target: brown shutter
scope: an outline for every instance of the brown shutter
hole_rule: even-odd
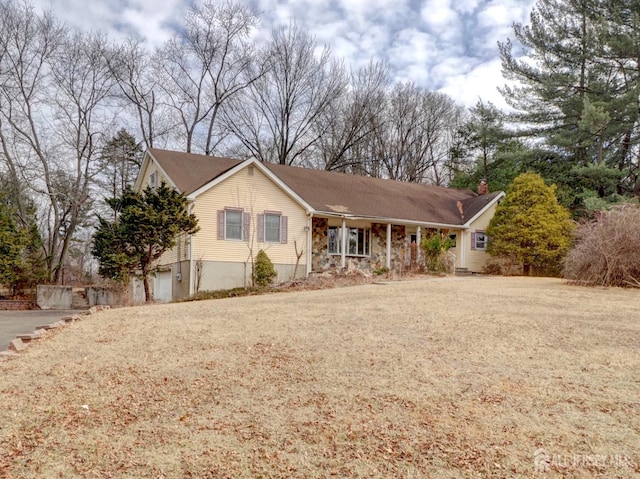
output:
[[[218,240],[224,240],[225,238],[225,211],[223,210],[218,210],[217,215],[217,223]]]
[[[242,216],[243,218],[243,237],[244,241],[249,241],[250,237],[250,228],[251,214],[247,212],[244,212]]]
[[[476,250],[476,233],[471,233],[471,244],[470,246],[471,250]]]
[[[280,235],[281,243],[283,244],[287,244],[288,240],[288,217],[286,216],[281,216],[280,221]]]
[[[265,238],[265,215],[263,214],[258,214],[257,217],[257,226],[258,242],[264,242]]]

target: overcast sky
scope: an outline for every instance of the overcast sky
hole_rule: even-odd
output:
[[[261,30],[267,32],[275,25],[289,24],[292,19],[315,35],[320,42],[328,44],[336,57],[343,58],[347,65],[358,66],[365,64],[372,58],[388,60],[396,80],[411,80],[429,89],[445,92],[463,105],[472,106],[479,98],[505,106],[496,88],[503,84],[497,42],[513,36],[511,26],[514,21],[527,23],[534,0],[236,0],[241,3],[253,6],[262,12]],[[146,37],[152,45],[159,43],[172,36],[172,27],[179,23],[189,5],[189,0],[62,0],[33,0],[36,6],[50,9],[69,25],[102,30],[114,38],[133,33]]]

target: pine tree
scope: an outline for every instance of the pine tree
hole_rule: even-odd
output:
[[[29,287],[46,280],[47,276],[44,258],[42,252],[42,240],[38,230],[36,222],[35,209],[26,195],[21,198],[22,215],[19,210],[16,191],[6,185],[0,185],[0,284],[12,290],[12,295],[22,288]]]
[[[504,76],[516,84],[503,87],[501,91],[507,102],[518,112],[514,117],[521,125],[520,134],[533,134],[546,138],[549,146],[564,152],[568,161],[575,165],[601,164],[606,161],[609,166],[627,167],[630,159],[629,151],[637,135],[633,134],[638,117],[637,55],[632,59],[628,52],[639,52],[640,24],[631,20],[638,17],[628,12],[633,2],[637,13],[637,0],[610,0],[606,2],[593,2],[589,0],[538,0],[531,14],[529,25],[514,24],[515,45],[509,40],[499,44]]]
[[[19,278],[18,271],[22,263],[22,251],[25,243],[24,237],[19,230],[16,224],[14,216],[4,201],[0,201],[0,284],[1,284],[13,290]]]
[[[121,196],[127,187],[132,187],[135,181],[142,163],[143,152],[133,135],[123,128],[112,138],[106,144],[102,150],[99,160],[98,165],[100,172],[96,179],[97,184],[106,191],[108,192],[108,197],[113,198]]]
[[[114,212],[115,220],[111,221],[99,217],[99,224],[94,235],[94,244],[92,252],[99,262],[99,275],[126,284],[131,276],[137,276],[143,279],[146,302],[151,301],[149,278],[154,268],[154,264],[165,252],[174,247],[179,236],[195,234],[199,230],[197,218],[187,211],[187,200],[185,196],[164,184],[155,189],[148,187],[140,193],[128,189],[119,197],[106,200]]]
[[[540,175],[533,173],[525,173],[518,176],[507,191],[505,199],[499,204],[487,230],[490,239],[487,249],[488,253],[495,256],[505,257],[521,265],[526,276],[532,271],[545,274],[558,272],[561,261],[571,245],[574,224],[568,211],[559,204],[555,194],[555,185],[547,186]]]

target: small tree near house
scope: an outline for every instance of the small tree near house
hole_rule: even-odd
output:
[[[187,200],[185,196],[164,184],[155,189],[148,187],[140,193],[128,189],[119,197],[105,200],[114,211],[113,222],[99,217],[99,225],[94,235],[92,252],[99,262],[99,272],[101,276],[126,284],[132,275],[143,279],[146,302],[151,301],[149,278],[153,271],[154,264],[165,252],[174,247],[178,236],[195,234],[199,230],[197,218],[187,211]]]
[[[508,188],[505,199],[499,204],[487,230],[487,234],[490,238],[487,248],[489,254],[507,259],[521,265],[523,274],[527,275],[533,272],[540,274],[558,274],[562,260],[572,243],[572,234],[575,225],[568,210],[559,204],[555,194],[555,185],[547,186],[540,175],[533,173],[525,173],[518,176]]]

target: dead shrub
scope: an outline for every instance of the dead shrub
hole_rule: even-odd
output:
[[[564,277],[585,284],[608,286],[629,286],[640,287],[640,206],[628,204],[609,211],[599,213],[593,221],[582,223],[576,231],[576,240],[573,248],[566,257],[564,264]]]
[[[509,258],[496,256],[489,259],[483,269],[483,273],[493,275],[512,276],[523,275],[523,269],[522,265]]]

